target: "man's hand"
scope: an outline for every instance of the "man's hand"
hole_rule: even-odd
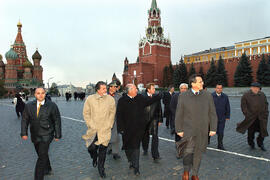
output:
[[[184,136],[184,132],[181,132],[176,134],[179,136],[182,137]]]
[[[209,136],[213,136],[217,133],[214,131],[210,131],[209,134]]]
[[[27,140],[28,138],[28,136],[22,136],[23,141],[24,140]]]
[[[158,125],[159,126],[163,123],[159,122]]]
[[[56,142],[60,140],[56,138],[55,139]]]
[[[228,118],[225,120],[228,121],[230,119]]]

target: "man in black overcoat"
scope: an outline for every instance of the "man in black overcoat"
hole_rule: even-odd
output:
[[[147,124],[145,134],[142,140],[142,146],[144,151],[144,155],[147,155],[150,137],[150,133],[152,136],[151,151],[154,162],[158,162],[160,158],[158,147],[159,142],[158,135],[158,127],[162,124],[163,120],[162,114],[161,101],[157,101],[152,104],[144,108],[144,117]],[[146,85],[146,92],[142,95],[148,100],[149,100],[155,96],[158,96],[156,95],[155,94],[155,85],[154,83],[150,83]]]
[[[207,143],[208,139],[208,135],[212,136],[216,134],[217,124],[217,118],[216,111],[212,95],[208,92],[203,89],[203,81],[200,76],[195,74],[191,76],[189,82],[191,86],[191,89],[181,94],[180,94],[177,107],[176,114],[175,123],[176,127],[176,131],[181,138],[182,136],[180,143],[187,142],[184,150],[183,157],[184,173],[182,176],[182,180],[189,180],[189,173],[192,168],[192,180],[199,180],[198,173],[202,156],[202,153],[206,151]],[[208,133],[209,126],[211,131]]]
[[[175,124],[173,119],[172,118],[172,114],[170,110],[170,104],[172,96],[176,93],[174,93],[174,89],[173,85],[170,85],[167,92],[164,92],[163,100],[164,108],[164,116],[166,119],[166,128],[167,126],[168,130],[170,125],[171,133],[172,134],[176,133],[175,132]]]
[[[136,86],[133,84],[127,84],[126,88],[128,93],[124,95],[119,99],[117,107],[117,124],[118,130],[122,135],[123,144],[123,148],[125,151],[128,161],[130,164],[130,168],[134,168],[134,175],[140,175],[139,168],[139,164],[140,144],[145,133],[146,129],[146,122],[144,116],[144,108],[149,105],[161,99],[160,95],[154,97],[150,99],[146,99],[143,95],[136,93],[138,92]]]
[[[38,158],[36,164],[35,169],[34,180],[43,180],[45,175],[50,174],[52,169],[51,167],[48,153],[50,144],[54,138],[56,142],[62,137],[61,128],[61,117],[57,105],[53,102],[45,98],[45,92],[44,88],[37,88],[35,91],[35,95],[36,99],[26,105],[23,113],[23,117],[21,123],[21,136],[23,140],[28,140],[28,127],[30,123],[31,139],[34,145]]]
[[[259,134],[256,140],[257,140],[257,145],[262,149],[260,150],[266,151],[263,141],[264,141],[264,138],[268,136],[267,126],[269,113],[267,99],[265,95],[261,90],[261,86],[259,83],[255,82],[251,84],[251,89],[244,94],[241,99],[241,108],[245,118],[242,122],[238,123],[236,128],[237,132],[244,134],[248,129],[248,136],[247,138],[249,146],[253,149],[255,149],[255,145],[254,140],[255,132],[259,132]]]

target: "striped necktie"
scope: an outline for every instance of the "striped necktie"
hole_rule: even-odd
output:
[[[37,110],[37,117],[38,117],[41,106],[41,104],[40,102]]]

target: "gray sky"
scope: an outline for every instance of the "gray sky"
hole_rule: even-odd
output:
[[[42,57],[41,63],[44,69],[43,75],[45,84],[50,77],[55,77],[49,82],[58,82],[62,84],[70,83],[83,87],[90,82],[95,83],[100,80],[110,81],[114,72],[122,81],[123,64],[124,58],[128,57],[131,63],[135,62],[138,55],[138,44],[140,37],[144,37],[148,19],[147,11],[151,5],[151,0],[30,0],[0,0],[0,54],[4,55],[10,49],[10,44],[14,42],[17,32],[17,23],[19,18],[23,26],[22,31],[23,39],[27,47],[28,59],[32,60],[32,55],[37,47]],[[157,0],[158,6],[161,10],[162,25],[165,29],[165,36],[169,36],[172,42],[171,59],[173,64],[179,61],[181,55],[189,54],[206,49],[232,45],[236,42],[270,36],[270,0],[265,0]]]

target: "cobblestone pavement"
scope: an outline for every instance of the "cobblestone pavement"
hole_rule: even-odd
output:
[[[242,156],[238,154],[230,154],[226,152],[219,152],[212,149],[208,149],[202,160],[199,176],[201,180],[270,180],[270,137],[265,138],[265,146],[269,151],[263,152],[259,149],[251,150],[247,144],[246,139],[247,134],[243,135],[235,132],[236,123],[242,120],[243,116],[240,109],[240,97],[230,97],[231,106],[232,112],[231,119],[226,125],[224,141],[224,146],[228,151],[251,156]],[[44,178],[47,180],[93,180],[100,179],[98,173],[97,169],[92,167],[90,157],[86,149],[84,142],[80,136],[85,133],[86,129],[82,116],[83,101],[75,101],[67,102],[60,98],[56,99],[52,99],[58,104],[62,117],[62,122],[63,138],[58,142],[53,142],[50,147],[50,157],[53,169],[53,174]],[[33,145],[30,141],[22,141],[20,138],[20,121],[16,116],[14,108],[10,100],[5,99],[0,101],[0,180],[32,180],[35,163],[37,157]],[[175,149],[174,142],[169,141],[175,138],[169,134],[169,130],[163,125],[160,128],[159,136],[166,139],[161,139],[159,144],[160,154],[162,158],[159,163],[153,163],[150,153],[147,157],[141,154],[140,161],[140,168],[141,174],[138,178],[133,175],[133,171],[129,170],[127,161],[123,151],[121,153],[121,159],[116,161],[108,154],[105,166],[107,179],[151,179],[155,180],[164,179],[179,179],[183,171],[182,160],[177,160],[175,156]],[[216,148],[216,137],[212,137],[209,148]],[[258,157],[263,159],[255,159],[252,157]],[[268,130],[270,130],[269,126],[268,122]]]

